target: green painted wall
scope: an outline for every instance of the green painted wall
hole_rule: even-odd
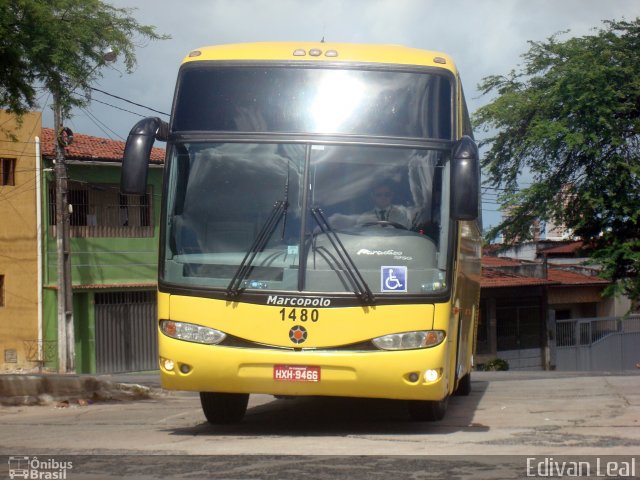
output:
[[[95,324],[94,291],[75,291],[73,301],[75,336],[76,368],[77,373],[96,373],[95,341]],[[45,289],[43,297],[43,337],[46,351],[45,356],[47,368],[57,370],[58,364],[57,351],[53,348],[57,340],[57,291],[53,289]]]
[[[82,238],[71,238],[72,281],[74,286],[74,299],[73,303],[76,346],[76,372],[81,373],[96,373],[95,329],[94,287],[81,287],[101,285],[100,291],[123,291],[122,284],[154,284],[157,280],[158,247],[162,178],[163,169],[150,167],[148,181],[152,189],[152,213],[154,232],[153,237],[131,238],[98,237]],[[48,200],[49,183],[54,181],[53,172],[48,172],[43,187],[43,250],[44,291],[43,298],[43,328],[45,340],[55,342],[57,335],[57,248],[50,226]],[[120,185],[120,166],[88,165],[68,165],[69,180],[114,186]],[[57,354],[54,359],[46,364],[48,368],[57,369]],[[45,167],[53,168],[50,161]]]
[[[72,264],[72,277],[74,285],[117,284],[147,283],[157,281],[158,243],[162,177],[162,169],[151,168],[149,172],[149,183],[152,189],[152,204],[154,237],[132,238],[97,237],[83,238],[71,238]],[[120,173],[119,167],[95,165],[86,166],[69,165],[69,181],[109,184],[113,186],[119,185]],[[44,285],[57,285],[57,261],[56,240],[50,232],[49,208],[44,208],[43,213],[43,225],[45,232]],[[53,181],[53,174],[49,172],[42,190],[46,200],[48,193],[49,183]]]

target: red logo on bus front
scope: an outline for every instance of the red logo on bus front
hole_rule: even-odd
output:
[[[304,342],[307,338],[308,334],[306,329],[301,326],[295,326],[289,330],[289,337],[292,342],[296,344],[300,344]]]

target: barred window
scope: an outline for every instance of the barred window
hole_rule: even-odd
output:
[[[114,184],[100,184],[69,181],[68,186],[68,202],[71,206],[70,219],[70,233],[72,237],[153,237],[152,188],[148,187],[147,193],[143,195],[124,195],[120,193],[119,186]],[[51,231],[55,237],[56,213],[56,191],[55,184],[49,184],[49,223],[52,227]]]

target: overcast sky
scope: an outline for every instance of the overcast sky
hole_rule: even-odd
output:
[[[171,35],[171,40],[150,43],[137,51],[138,67],[130,76],[116,63],[95,86],[103,91],[169,113],[178,66],[188,52],[199,46],[228,43],[263,41],[319,41],[323,36],[326,41],[393,44],[445,52],[453,57],[461,73],[470,111],[474,111],[488,100],[480,97],[476,88],[482,77],[509,72],[520,63],[520,56],[528,49],[527,40],[544,40],[556,32],[570,30],[570,36],[581,36],[602,25],[604,19],[634,19],[640,15],[640,0],[294,0],[106,0],[116,7],[137,8],[133,14],[141,24],[155,25],[158,32]],[[103,102],[146,116],[157,114],[101,93],[95,93],[94,101],[88,109],[74,112],[74,117],[65,123],[78,133],[125,140],[130,129],[141,117],[97,102]],[[485,226],[496,224],[499,217],[488,195],[485,199]],[[53,127],[48,106],[43,105],[45,127]]]

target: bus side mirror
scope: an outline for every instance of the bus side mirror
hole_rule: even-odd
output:
[[[146,193],[148,166],[151,152],[155,139],[165,142],[168,138],[168,124],[157,117],[149,117],[138,122],[131,130],[128,136],[126,143],[123,158],[120,187],[122,194],[136,194],[141,195]]]
[[[475,220],[478,216],[479,211],[480,181],[479,154],[478,149],[474,141],[469,136],[464,136],[454,145],[453,149],[451,171],[451,191],[450,200],[451,218],[455,220]]]

